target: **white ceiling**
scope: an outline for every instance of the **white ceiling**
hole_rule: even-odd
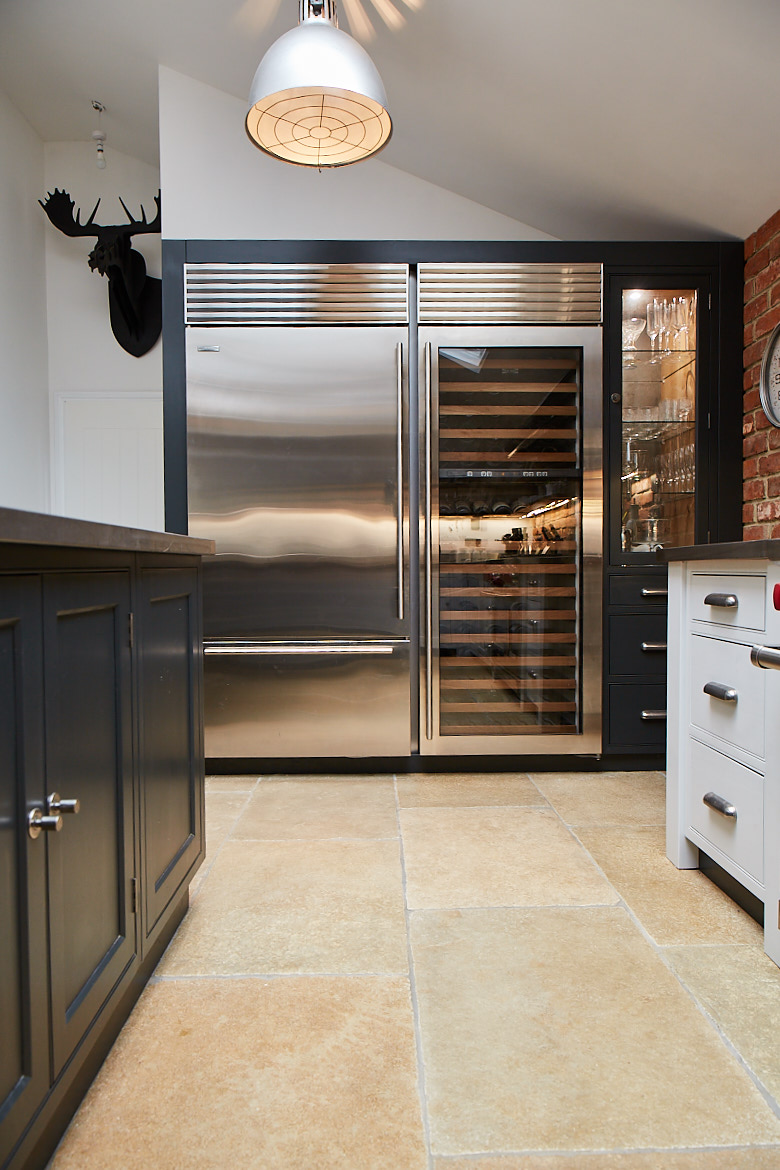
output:
[[[570,239],[664,239],[745,237],[780,207],[780,66],[780,0],[426,0],[417,13],[395,0],[408,17],[405,27],[392,32],[378,19],[372,0],[362,0],[378,29],[368,47],[384,80],[395,130],[382,160],[558,237]],[[150,163],[157,160],[157,68],[160,63],[244,99],[258,61],[272,41],[297,22],[296,0],[0,0],[0,85],[44,141],[88,140],[97,123],[90,99],[104,101],[107,145]]]

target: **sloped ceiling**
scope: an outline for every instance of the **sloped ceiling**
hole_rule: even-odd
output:
[[[408,18],[402,29],[389,30],[377,16],[372,0],[362,0],[377,29],[369,49],[385,82],[394,123],[394,137],[382,156],[386,162],[557,237],[571,239],[745,238],[780,206],[780,67],[780,3],[776,0],[444,0],[426,0],[416,13],[394,0]],[[0,4],[0,85],[44,141],[88,140],[96,122],[90,99],[104,101],[107,144],[150,163],[157,160],[157,70],[159,62],[243,99],[265,48],[297,21],[297,0],[3,0]]]

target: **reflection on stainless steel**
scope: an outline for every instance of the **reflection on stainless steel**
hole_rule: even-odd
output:
[[[425,345],[425,400],[424,404],[425,434],[425,512],[424,516],[425,536],[425,573],[424,592],[426,611],[425,631],[426,645],[426,667],[425,680],[426,702],[426,737],[430,742],[433,738],[433,608],[432,585],[432,389],[432,345],[429,341]]]
[[[602,316],[602,267],[598,264],[456,264],[432,263],[419,266],[419,320],[424,323],[474,323],[515,325],[534,322],[553,323],[600,323]],[[455,341],[451,345],[466,344]]]
[[[358,654],[381,655],[394,653],[395,644],[363,642],[304,642],[300,643],[288,642],[267,642],[205,642],[203,654],[223,657],[244,655],[253,656],[271,656],[326,654]]]
[[[293,646],[287,654],[278,646],[269,653],[209,657],[205,678],[206,755],[212,757],[358,757],[407,755],[409,751],[409,643],[399,642],[383,648],[374,645],[369,651],[341,647],[337,653],[323,652],[322,645],[308,649]]]
[[[399,342],[396,348],[397,395],[397,451],[396,481],[398,486],[397,495],[397,554],[398,584],[398,618],[402,621],[404,617],[404,512],[402,487],[404,480],[404,427],[403,423],[404,411],[404,378],[403,345]]]
[[[206,638],[392,637],[405,634],[401,593],[404,485],[398,486],[399,423],[397,353],[407,334],[402,328],[234,328],[188,329],[188,486],[191,535],[208,535],[217,542],[217,556],[205,569],[204,623]],[[198,352],[206,340],[220,352]]]

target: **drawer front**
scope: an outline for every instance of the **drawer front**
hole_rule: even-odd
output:
[[[761,884],[764,880],[763,841],[763,804],[764,782],[762,776],[699,742],[691,740],[689,745],[691,762],[686,811],[688,824]],[[736,810],[736,817],[726,816],[704,803],[704,795],[713,793]]]
[[[640,747],[648,750],[663,751],[666,743],[666,718],[655,718],[656,714],[666,710],[666,688],[664,684],[629,683],[625,684],[612,684],[608,687],[609,743],[611,748]]]
[[[750,663],[750,646],[694,635],[690,637],[691,653],[690,691],[691,695],[691,722],[697,727],[759,757],[764,757],[765,674]],[[705,685],[717,694],[704,693]],[[735,693],[735,698],[729,698],[729,692]]]
[[[700,573],[692,572],[689,581],[689,612],[693,621],[704,621],[718,625],[755,630],[764,630],[765,624],[766,576],[757,574],[751,575]],[[731,599],[732,604],[723,604]]]
[[[667,622],[665,613],[611,615],[608,622],[609,642],[609,674],[614,675],[666,676],[667,663],[666,645],[667,635]]]
[[[637,607],[656,606],[666,607],[667,602],[667,583],[666,576],[646,574],[612,574],[609,579],[609,604]]]

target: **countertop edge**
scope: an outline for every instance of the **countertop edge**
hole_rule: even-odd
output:
[[[763,559],[780,562],[780,539],[748,541],[715,544],[704,544],[693,546],[657,550],[656,555],[660,562],[665,563],[684,561],[709,560],[752,560]]]
[[[0,507],[0,544],[24,544],[71,548],[86,548],[115,551],[200,555],[209,555],[215,552],[214,542],[181,534],[142,530],[42,513],[36,513]]]

